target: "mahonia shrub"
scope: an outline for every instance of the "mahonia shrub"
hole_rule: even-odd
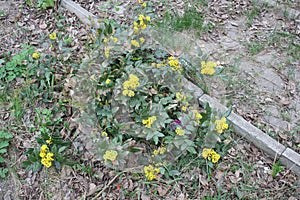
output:
[[[142,166],[146,177],[149,181],[156,179],[159,173],[165,173],[164,167],[170,162],[174,162],[182,156],[188,154],[193,154],[200,157],[212,167],[213,163],[217,163],[224,153],[223,146],[221,142],[224,138],[223,134],[229,127],[226,119],[227,113],[219,113],[212,111],[207,104],[204,109],[199,107],[194,92],[186,87],[187,81],[185,77],[188,72],[197,73],[201,75],[213,75],[217,69],[217,63],[202,61],[197,69],[191,70],[191,66],[188,61],[169,54],[160,45],[153,42],[147,32],[151,23],[151,17],[140,13],[130,25],[119,25],[113,22],[106,21],[98,31],[94,50],[82,64],[76,79],[77,83],[74,94],[74,105],[78,105],[81,111],[80,128],[82,132],[81,137],[86,144],[86,147],[94,153],[95,157],[103,161],[109,166],[121,169],[125,167]]]

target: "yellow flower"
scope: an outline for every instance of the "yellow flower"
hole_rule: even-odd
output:
[[[146,21],[150,21],[151,20],[150,16],[146,16],[145,20],[146,18]]]
[[[179,92],[178,92],[174,95],[176,95],[176,99],[179,101],[185,101],[187,97],[187,96],[184,95]]]
[[[39,154],[42,159],[41,158],[41,163],[47,168],[51,167],[52,163],[53,159],[54,160],[53,156],[55,155],[51,152],[47,152],[49,151],[49,149],[47,145],[42,145],[40,149],[40,153]]]
[[[108,43],[109,42],[109,38],[104,38],[103,41],[104,43]]]
[[[111,36],[110,39],[112,39],[114,43],[117,43],[118,42],[118,38],[116,37]]]
[[[32,58],[36,59],[40,58],[40,56],[38,52],[34,52],[32,55]]]
[[[39,155],[42,159],[43,158],[46,156],[46,153],[42,151],[40,151]]]
[[[137,33],[139,30],[138,23],[136,22],[134,22],[134,28],[133,26],[134,32],[135,33]]]
[[[213,163],[217,163],[220,158],[220,155],[218,153],[214,152],[211,156],[211,160]]]
[[[140,4],[143,3],[143,0],[138,0],[139,5]]]
[[[218,162],[219,158],[220,160],[220,155],[213,150],[214,149],[208,148],[204,148],[202,152],[202,156],[204,159],[208,159],[208,160],[213,162],[214,163]]]
[[[101,135],[103,136],[101,137],[107,137],[108,136],[107,132],[103,131]]]
[[[57,38],[57,34],[55,32],[50,34],[49,33],[49,37],[51,40],[55,40]]]
[[[158,154],[162,155],[166,152],[166,148],[162,146],[163,147],[160,147],[157,149],[153,151],[152,157],[154,157],[158,155]]]
[[[159,154],[159,150],[158,149],[153,151],[153,155],[152,156],[154,157],[158,155]]]
[[[41,152],[45,152],[49,150],[48,146],[46,145],[42,145],[41,148],[40,152],[41,150]]]
[[[52,152],[48,152],[46,156],[46,159],[50,161],[51,161],[55,160],[53,158],[54,154]]]
[[[215,128],[216,131],[221,134],[221,132],[222,134],[224,130],[228,129],[228,124],[226,123],[226,119],[227,118],[223,117],[219,120],[216,120],[215,123],[216,127]]]
[[[143,2],[142,5],[143,9],[144,8],[147,6],[147,2]]]
[[[135,95],[135,92],[131,90],[125,89],[124,91],[123,89],[123,94],[122,92],[123,96],[127,96],[132,97]]]
[[[196,121],[199,125],[200,122],[200,119],[202,119],[202,115],[197,111],[199,110],[193,110],[194,115],[196,119]]]
[[[109,58],[110,54],[110,48],[109,47],[105,47],[104,50],[104,54],[106,58]]]
[[[128,96],[131,97],[135,95],[134,91],[130,89],[137,89],[135,88],[139,87],[140,83],[139,84],[139,79],[136,75],[130,74],[129,76],[129,80],[125,81],[123,84],[123,94],[124,96]]]
[[[46,141],[47,144],[52,144],[52,137],[51,137],[47,140]]]
[[[202,152],[202,156],[204,159],[208,159],[206,158],[208,157],[210,152],[211,152],[212,149],[204,148]]]
[[[185,134],[185,131],[182,129],[178,127],[177,127],[175,131],[177,135],[182,136]]]
[[[185,112],[187,111],[187,106],[182,106],[181,109],[184,113]]]
[[[138,41],[136,40],[131,40],[131,45],[135,46],[136,47],[140,47],[140,45]]]
[[[148,119],[146,120],[142,120],[142,122],[147,128],[151,128],[151,125],[157,120],[156,116],[151,116],[153,117],[148,117]]]
[[[107,83],[107,85],[112,81],[109,79],[108,78],[105,82],[106,85]]]
[[[157,174],[160,173],[160,169],[152,166],[153,165],[149,165],[144,167],[144,171],[146,178],[150,181],[151,181],[157,178]]]
[[[117,151],[111,150],[107,150],[104,155],[103,158],[104,158],[104,162],[106,162],[108,160],[113,161],[111,162],[115,161],[118,155]]]
[[[201,64],[201,74],[212,75],[215,73],[215,69],[214,69],[217,65],[217,63],[209,61],[209,62],[202,61]]]
[[[145,41],[146,40],[142,37],[140,38],[139,39],[142,45]]]
[[[172,69],[173,70],[175,70],[173,71],[177,70],[181,71],[182,70],[180,64],[179,66],[179,61],[173,57],[172,56],[167,59],[169,60],[168,63]]]
[[[42,164],[47,168],[51,167],[52,163],[52,162],[45,158],[44,157],[41,161]]]
[[[147,27],[146,23],[143,22],[145,21],[141,21],[139,27],[140,25],[141,30],[147,29],[145,28]]]
[[[166,147],[160,147],[159,150],[159,152],[161,155],[165,153],[166,151]]]
[[[145,18],[146,17],[142,14],[140,14],[138,19],[140,20],[138,21],[143,21]]]

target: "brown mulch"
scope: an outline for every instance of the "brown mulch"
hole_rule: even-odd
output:
[[[15,138],[9,151],[10,168],[9,177],[0,183],[0,199],[126,199],[135,199],[139,197],[144,200],[151,199],[200,199],[207,196],[222,197],[233,199],[243,198],[248,199],[284,199],[295,200],[300,194],[300,183],[297,177],[289,169],[285,169],[273,178],[270,173],[274,161],[251,144],[232,134],[234,144],[210,178],[200,169],[196,166],[191,166],[179,176],[172,179],[160,178],[152,183],[147,183],[139,170],[120,172],[108,168],[101,162],[94,160],[92,155],[87,151],[82,143],[76,139],[76,124],[69,128],[62,130],[62,135],[73,142],[71,149],[75,154],[71,156],[82,165],[75,168],[65,167],[59,172],[53,169],[36,173],[31,172],[27,173],[21,166],[21,162],[25,160],[24,151],[28,148],[34,146],[34,134],[30,133],[26,124],[33,119],[33,113],[29,111],[37,106],[45,106],[50,107],[58,102],[53,102],[46,105],[33,105],[27,109],[29,116],[24,120],[24,124],[19,125],[15,124],[14,119],[6,105],[0,105],[0,129],[8,130],[14,134]],[[7,15],[0,18],[0,59],[7,57],[9,52],[13,55],[20,51],[22,43],[33,45],[37,49],[43,49],[44,45],[40,41],[54,31],[63,34],[67,34],[74,39],[72,45],[73,49],[72,58],[80,63],[84,59],[91,47],[93,35],[90,27],[83,24],[72,14],[62,8],[51,10],[38,10],[28,6],[22,1],[7,1],[0,8],[6,11]],[[74,75],[70,72],[73,66],[62,66],[58,63],[57,70],[62,78],[58,83],[63,85]],[[80,1],[82,6],[97,10],[97,4],[104,1],[90,1]],[[65,122],[72,124],[76,115],[75,110],[74,113],[64,113],[63,117]],[[64,89],[58,97],[68,98],[69,87]],[[215,9],[221,9],[220,4],[215,3]],[[112,18],[118,16],[113,13],[107,12]],[[247,3],[241,4],[241,8],[246,8]],[[158,5],[163,13],[163,5]],[[137,2],[129,2],[135,6]],[[122,19],[126,20],[126,15]]]

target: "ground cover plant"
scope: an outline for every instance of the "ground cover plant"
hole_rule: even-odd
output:
[[[251,144],[246,143],[235,135],[226,119],[228,113],[218,113],[207,106],[203,108],[199,107],[192,91],[186,88],[186,77],[207,92],[211,92],[211,80],[222,77],[225,64],[221,66],[203,54],[199,48],[199,56],[189,55],[189,51],[183,47],[180,54],[176,52],[181,40],[172,43],[171,32],[166,26],[159,31],[154,27],[159,27],[154,14],[150,10],[156,4],[150,1],[144,2],[134,2],[131,7],[135,14],[124,23],[120,23],[116,20],[105,20],[103,26],[98,30],[84,26],[65,10],[56,10],[55,5],[44,9],[41,4],[54,1],[28,1],[22,8],[22,12],[30,11],[32,21],[28,22],[29,28],[33,24],[43,31],[38,33],[38,37],[27,29],[26,36],[30,38],[31,42],[21,42],[9,52],[0,53],[1,75],[0,133],[4,133],[2,139],[5,145],[0,150],[4,161],[0,166],[5,178],[0,181],[0,197],[16,199],[163,199],[213,199],[274,198],[293,199],[297,194],[297,178],[287,169],[275,160],[271,160]],[[121,1],[115,5],[115,12],[123,9]],[[211,32],[211,28],[198,31],[202,34]],[[180,24],[180,16],[174,15],[175,22]],[[200,20],[207,24],[204,13]],[[201,6],[209,6],[205,2],[201,1]],[[156,36],[165,33],[160,39]],[[191,11],[200,12],[192,7]],[[25,23],[28,16],[23,16]],[[187,14],[185,20],[190,20]]]
[[[212,163],[217,163],[221,156],[225,154],[226,147],[220,142],[226,138],[221,134],[230,127],[225,118],[230,112],[221,114],[210,110],[209,106],[200,109],[191,92],[183,87],[185,75],[194,72],[193,76],[213,75],[219,70],[216,62],[202,60],[198,69],[192,66],[187,67],[185,61],[168,54],[163,48],[153,46],[147,32],[151,23],[151,17],[140,13],[129,26],[121,26],[113,22],[107,21],[98,31],[95,56],[83,63],[80,72],[82,80],[78,83],[78,91],[73,95],[80,94],[73,100],[84,110],[89,111],[83,114],[83,124],[93,123],[93,128],[97,130],[95,134],[85,133],[87,142],[94,141],[91,149],[97,158],[116,168],[123,168],[127,166],[128,158],[132,159],[132,154],[140,155],[135,165],[146,165],[143,169],[148,180],[154,180],[159,172],[164,174],[169,165],[168,161],[174,161],[184,155],[193,154],[203,159],[203,164],[208,165],[203,169],[209,169],[208,174],[213,167]],[[141,2],[142,8],[147,9],[147,5]],[[93,114],[97,115],[91,120]]]

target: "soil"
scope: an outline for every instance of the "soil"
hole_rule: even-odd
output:
[[[24,155],[25,149],[34,146],[34,135],[29,132],[26,125],[31,123],[33,113],[32,108],[26,109],[26,116],[22,125],[16,125],[8,105],[0,105],[0,128],[7,130],[9,125],[15,127],[10,129],[15,138],[10,147],[8,155],[9,177],[0,182],[0,199],[135,199],[139,196],[143,199],[200,199],[207,196],[214,196],[222,199],[222,195],[226,194],[225,198],[236,199],[242,198],[251,199],[296,199],[300,194],[300,181],[289,169],[285,169],[273,178],[270,174],[274,163],[269,157],[252,145],[237,136],[233,136],[235,145],[231,148],[210,179],[198,167],[192,167],[182,173],[175,182],[170,179],[161,178],[153,184],[144,182],[141,173],[133,171],[117,172],[108,168],[101,162],[95,160],[73,134],[76,127],[73,122],[74,113],[63,115],[65,121],[75,128],[66,130],[62,130],[62,134],[73,142],[72,149],[81,154],[74,157],[79,161],[92,168],[90,172],[65,166],[60,172],[53,169],[36,173],[31,172],[27,173],[20,165],[26,159]],[[210,1],[209,6],[201,8],[206,13],[205,19],[214,23],[216,28],[204,33],[200,37],[185,33],[183,37],[187,37],[196,42],[211,59],[223,62],[225,67],[223,81],[218,77],[213,80],[211,95],[226,104],[230,104],[236,112],[295,151],[300,152],[299,119],[300,100],[299,89],[300,67],[299,50],[300,16],[289,18],[285,17],[283,10],[272,7],[262,7],[250,25],[246,25],[249,19],[245,15],[245,11],[250,11],[254,9],[251,1],[228,1]],[[77,55],[73,58],[79,62],[86,56],[91,37],[91,28],[81,23],[74,15],[59,7],[40,11],[28,6],[22,1],[0,1],[0,11],[4,10],[4,14],[0,16],[0,59],[6,57],[9,52],[13,55],[22,49],[20,43],[32,44],[38,49],[44,47],[38,41],[42,37],[54,31],[63,32],[75,38],[73,45]],[[107,1],[80,1],[81,5],[98,16],[103,17],[103,12],[97,11],[99,7]],[[121,13],[111,13],[112,9],[106,8],[105,16],[126,21],[125,11]],[[276,1],[281,5],[298,10],[300,6],[296,1]],[[251,48],[245,45],[252,42],[265,44],[259,52],[251,53]],[[291,41],[289,37],[282,37],[270,42],[270,35],[283,32],[295,38]],[[179,11],[183,12],[183,2],[173,2],[169,4]],[[158,14],[163,15],[166,8],[160,2],[155,8]],[[119,4],[121,8],[134,7],[138,2]],[[65,84],[73,76],[62,73],[65,77],[60,84]],[[64,29],[59,29],[58,24],[62,24]],[[69,93],[68,88],[64,88],[64,92]],[[50,105],[32,105],[37,106],[52,106]]]

